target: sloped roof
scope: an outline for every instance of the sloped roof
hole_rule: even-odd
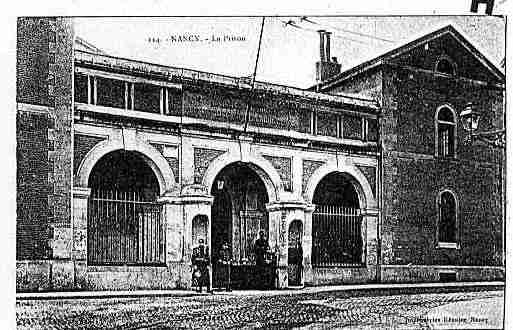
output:
[[[452,36],[464,47],[493,75],[504,83],[505,77],[502,71],[485,56],[483,51],[479,50],[476,46],[472,44],[462,31],[458,30],[455,26],[449,24],[421,36],[416,36],[413,40],[404,42],[402,46],[396,47],[388,50],[376,57],[374,57],[333,77],[325,81],[308,88],[311,90],[319,89],[324,90],[346,79],[375,67],[382,65],[386,61],[401,55],[425,43],[448,34]]]
[[[101,49],[88,42],[84,39],[78,36],[75,37],[74,46],[75,50],[86,51],[92,53],[103,55],[107,55],[107,53]]]

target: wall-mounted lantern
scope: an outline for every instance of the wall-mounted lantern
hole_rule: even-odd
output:
[[[505,148],[505,130],[503,129],[481,132],[476,132],[479,127],[479,121],[481,117],[481,113],[475,110],[475,106],[471,103],[468,103],[465,107],[460,114],[460,119],[462,123],[463,128],[469,133],[469,139],[472,144],[475,140],[479,140],[486,143],[491,146],[501,148]]]

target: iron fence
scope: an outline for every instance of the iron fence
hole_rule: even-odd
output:
[[[364,263],[363,256],[362,215],[360,209],[337,206],[325,205],[317,205],[312,217],[312,265],[320,267],[339,266],[360,266]]]
[[[162,217],[162,206],[155,202],[144,201],[141,192],[106,191],[98,190],[93,192],[89,201],[88,214],[88,264],[93,265],[152,265],[165,263],[165,238],[164,223]]]

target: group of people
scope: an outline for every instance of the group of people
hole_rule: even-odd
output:
[[[198,292],[202,292],[204,286],[208,292],[212,292],[210,273],[210,255],[204,239],[198,239],[198,245],[193,249],[192,260],[192,273],[193,285]],[[260,231],[259,236],[255,243],[254,249],[255,253],[256,271],[258,275],[259,287],[267,287],[270,281],[268,274],[269,272],[267,268],[272,261],[270,247],[264,231]],[[223,276],[224,289],[231,292],[231,277],[232,255],[231,250],[227,242],[224,242],[218,254],[219,257],[217,261],[219,269]]]

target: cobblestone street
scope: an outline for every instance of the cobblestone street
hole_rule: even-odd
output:
[[[431,311],[449,304],[470,304],[474,301],[491,301],[496,316],[498,309],[502,310],[503,291],[492,291],[376,296],[371,296],[372,292],[352,297],[342,291],[331,292],[284,295],[253,294],[249,295],[231,294],[216,294],[208,296],[127,298],[17,301],[16,306],[16,318],[19,329],[80,329],[119,328],[130,329],[149,328],[153,329],[174,328],[219,328],[236,329],[271,328],[293,328],[316,329],[322,328],[367,329],[427,329],[433,326],[429,316]],[[502,320],[487,319],[488,312],[482,308],[477,315],[467,315],[467,328],[495,328],[502,325]],[[456,328],[462,324],[455,323],[451,328]],[[470,317],[477,319],[471,322]]]

